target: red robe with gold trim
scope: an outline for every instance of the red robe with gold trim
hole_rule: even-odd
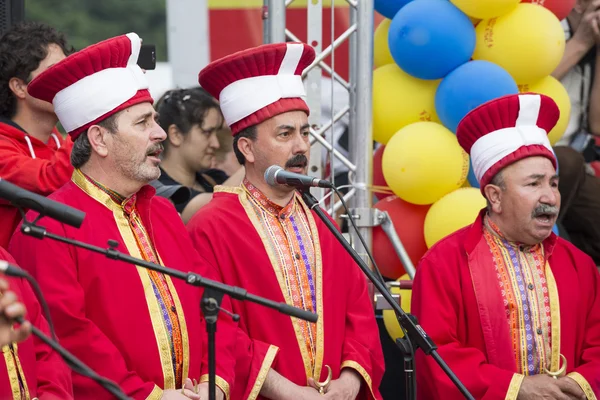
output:
[[[25,379],[26,399],[38,398],[42,400],[73,400],[71,376],[71,372],[60,356],[36,337],[32,336],[21,343],[13,344],[18,360],[17,365],[10,351],[6,346],[3,350],[4,356],[0,362],[0,399],[21,399],[14,394],[19,392],[18,376]],[[20,279],[4,276],[9,283],[10,289],[26,307],[26,318],[50,338],[48,325],[42,314],[41,307],[28,283]],[[16,265],[15,260],[0,246],[0,259]]]
[[[160,399],[162,389],[176,389],[168,334],[146,269],[123,262],[110,259],[103,255],[48,239],[39,240],[18,232],[14,236],[9,249],[21,266],[29,271],[39,282],[49,303],[58,335],[63,345],[99,374],[117,382],[127,395],[135,399]],[[107,195],[84,178],[80,171],[75,171],[72,180],[48,198],[86,211],[86,217],[79,230],[45,217],[38,223],[52,233],[106,248],[108,240],[116,240],[119,244],[117,250],[139,258],[139,251],[122,211]],[[211,268],[195,251],[179,215],[167,199],[154,196],[155,189],[146,185],[137,194],[137,208],[146,229],[155,246],[163,265],[186,272],[191,271],[209,277]],[[202,290],[175,278],[166,277],[174,297],[182,333],[184,357],[183,378],[200,380],[208,373],[206,328],[200,305]],[[217,353],[217,382],[226,393],[233,380],[235,323],[227,316],[221,315],[218,322]],[[92,380],[73,374],[75,398],[100,400],[113,398]],[[28,221],[34,217],[35,213],[29,213]]]
[[[516,374],[517,368],[503,301],[490,249],[483,235],[483,212],[474,224],[447,237],[433,246],[420,262],[413,286],[411,310],[424,329],[438,346],[440,355],[476,399],[516,399],[522,376]],[[555,284],[555,291],[549,286],[550,304],[555,303],[560,311],[551,310],[553,329],[558,326],[559,337],[553,340],[555,359],[558,354],[565,355],[567,362],[567,374],[578,382],[590,400],[600,395],[600,275],[591,258],[564,240],[553,235],[542,243]],[[419,399],[463,399],[459,392],[431,357],[425,356],[419,349],[416,366]]]
[[[24,189],[46,196],[59,188],[69,180],[73,170],[70,160],[70,154],[73,143],[69,137],[64,141],[58,131],[53,130],[61,145],[59,149],[53,137],[49,139],[48,143],[44,143],[36,138],[28,136],[36,158],[33,158],[25,137],[25,133],[13,126],[0,122],[0,177]],[[4,200],[0,199],[0,246],[6,248],[15,229],[21,220],[21,215],[17,209]]]
[[[315,267],[315,287],[322,302],[317,301],[317,311],[319,318],[317,326],[316,372],[309,374],[324,382],[327,376],[326,364],[332,368],[333,379],[337,379],[343,367],[354,368],[364,379],[359,399],[380,399],[379,386],[384,370],[384,361],[372,304],[368,295],[366,278],[351,258],[316,215],[306,209],[309,219],[314,220],[313,237],[316,249],[320,247],[322,264]],[[213,264],[218,266],[223,281],[228,284],[242,287],[250,293],[282,303],[286,301],[261,237],[243,205],[249,201],[243,188],[239,187],[231,189],[219,188],[230,193],[216,191],[212,201],[195,215],[187,226],[196,248]],[[233,399],[256,399],[270,367],[297,385],[306,386],[308,377],[305,362],[299,349],[299,341],[303,341],[303,337],[298,337],[291,317],[248,301],[232,300],[234,312],[240,315],[236,377],[236,385],[233,389]],[[244,385],[236,386],[240,381],[248,384],[248,390],[244,392]]]

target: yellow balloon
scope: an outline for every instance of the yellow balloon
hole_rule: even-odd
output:
[[[500,17],[485,20],[479,23],[476,29],[476,44],[473,59],[490,61],[504,68],[519,84],[534,82],[551,74],[561,61],[565,48],[565,38],[564,31],[557,17],[549,10],[536,4],[522,3],[517,6],[514,11]]]
[[[482,19],[471,17],[469,17],[469,18],[474,26],[476,27],[482,20]]]
[[[522,0],[450,0],[454,5],[470,17],[482,19],[487,19],[497,17],[511,12],[518,4]]]
[[[392,56],[389,48],[388,39],[389,28],[392,20],[386,18],[378,25],[374,33],[374,41],[373,45],[374,47],[374,65],[376,68],[384,65],[391,64],[395,62]]]
[[[432,205],[426,216],[424,224],[424,232],[426,244],[429,248],[437,242],[445,237],[474,222],[480,210],[486,206],[486,201],[478,188],[461,188],[448,194]]]
[[[543,94],[552,98],[558,106],[560,111],[560,118],[553,130],[548,135],[549,141],[553,146],[562,137],[566,130],[570,119],[571,107],[571,103],[569,95],[566,89],[561,82],[551,76],[548,76],[533,84],[523,84],[518,86],[521,93],[530,92]]]
[[[469,157],[460,146],[454,134],[440,124],[432,122],[418,122],[407,126],[398,131],[387,144],[382,157],[382,167],[384,178],[393,192],[402,199],[413,204],[425,205],[434,203],[445,195],[462,186],[467,176],[469,169]]]
[[[397,338],[402,338],[404,334],[393,310],[384,310],[382,313],[385,328],[394,342]],[[402,310],[409,314],[410,311],[410,306],[411,302],[412,290],[408,289],[401,289],[397,287],[391,287],[391,294],[400,294],[400,303]],[[403,280],[410,280],[410,279],[407,273],[398,279],[398,281]]]
[[[373,139],[385,145],[398,130],[412,123],[420,121],[429,121],[440,122],[435,110],[435,94],[441,80],[421,80],[411,76],[403,71],[395,64],[388,64],[376,69],[373,74]]]

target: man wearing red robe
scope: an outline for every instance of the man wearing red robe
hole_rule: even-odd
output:
[[[308,164],[309,142],[308,106],[303,99],[304,93],[301,72],[315,59],[314,49],[303,43],[284,43],[262,46],[237,53],[214,62],[201,71],[198,82],[218,99],[227,123],[235,136],[233,146],[239,161],[246,167],[246,177],[240,187],[216,189],[212,201],[198,212],[188,224],[188,229],[199,252],[217,266],[224,283],[242,286],[252,293],[317,313],[318,323],[305,322],[249,302],[233,301],[233,310],[241,316],[236,372],[235,398],[305,399],[320,398],[317,383],[326,384],[329,371],[332,379],[323,389],[325,399],[378,399],[384,363],[373,307],[368,294],[366,278],[318,217],[308,208],[294,188],[285,186],[271,187],[265,182],[264,173],[269,166],[276,164],[292,172],[305,173]],[[249,391],[236,384],[248,381]]]
[[[420,262],[414,281],[411,310],[439,348],[439,353],[476,399],[596,399],[600,392],[600,276],[591,258],[552,232],[560,206],[556,160],[547,136],[559,119],[559,109],[551,98],[537,94],[518,94],[495,99],[471,111],[458,125],[457,136],[460,145],[470,154],[475,174],[488,204],[473,224],[443,239],[433,246]],[[459,399],[463,397],[432,359],[419,352],[416,365],[419,399]]]
[[[58,354],[36,337],[26,337],[30,332],[30,328],[25,325],[13,330],[12,325],[3,316],[0,320],[0,336],[4,339],[6,333],[12,333],[12,337],[6,336],[8,340],[0,342],[4,356],[4,362],[0,362],[0,399],[28,400],[36,398],[43,400],[68,400],[73,399],[72,389],[71,372]],[[41,308],[28,283],[20,279],[7,277],[5,282],[10,288],[11,295],[6,289],[6,285],[2,287],[2,301],[12,298],[22,301],[20,316],[23,315],[35,326],[48,336],[50,336],[47,322],[41,312]],[[11,264],[17,264],[8,252],[0,247],[0,261],[5,261]],[[6,315],[6,310],[3,306],[2,312]]]
[[[60,187],[69,180],[73,170],[69,158],[73,141],[63,139],[55,127],[58,120],[51,104],[36,99],[28,94],[27,84],[50,66],[61,60],[73,50],[67,47],[65,36],[49,26],[35,22],[26,22],[14,26],[0,38],[0,178],[7,180],[27,190],[46,196]],[[14,231],[21,219],[19,210],[4,200],[0,200],[0,246],[7,247]]]
[[[71,180],[49,197],[54,200],[86,211],[86,218],[79,229],[43,217],[40,222],[50,232],[105,248],[109,240],[117,241],[119,251],[150,262],[210,276],[210,267],[195,251],[179,215],[167,199],[155,196],[155,189],[147,183],[158,178],[162,142],[167,136],[157,123],[145,74],[137,64],[142,41],[134,32],[98,43],[72,55],[45,71],[30,83],[28,90],[32,96],[52,103],[61,123],[74,141],[71,160],[75,169]],[[63,345],[99,374],[118,383],[126,394],[135,399],[197,399],[207,394],[207,345],[206,330],[200,306],[203,291],[180,280],[57,241],[35,239],[19,232],[14,235],[9,249],[17,261],[39,281],[49,303],[58,335]],[[233,339],[236,326],[228,316],[221,316],[218,329],[216,382],[218,398],[229,397],[229,387],[233,382],[235,345]],[[74,398],[91,399],[107,399],[112,397],[88,379],[73,375]],[[196,388],[189,384],[192,379],[203,382]],[[30,213],[27,218],[30,222],[36,213]]]

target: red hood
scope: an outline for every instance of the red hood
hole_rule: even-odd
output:
[[[0,122],[0,138],[5,137],[14,140],[18,142],[27,148],[27,143],[25,139],[25,132],[15,127],[4,122]],[[29,138],[31,143],[34,148],[44,148],[48,147],[54,149],[57,147],[55,142],[51,137],[46,144],[30,135]],[[64,143],[65,140],[60,133],[55,127],[52,132],[58,137],[61,144]]]

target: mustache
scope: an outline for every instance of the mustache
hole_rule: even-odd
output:
[[[559,211],[558,207],[545,204],[541,204],[534,209],[532,213],[532,218],[534,218],[538,217],[542,215],[549,215],[554,216],[558,215]]]
[[[308,164],[308,160],[306,156],[302,154],[299,154],[294,156],[286,162],[285,167],[285,168],[289,168],[300,165],[306,166]]]
[[[156,144],[149,148],[146,154],[147,156],[151,154],[155,153],[159,151],[161,152],[164,150],[164,146],[161,144]]]

